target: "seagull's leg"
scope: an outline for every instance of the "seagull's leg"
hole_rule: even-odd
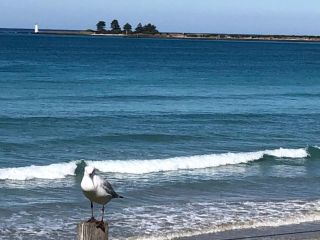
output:
[[[103,222],[104,214],[105,206],[103,204],[102,211],[102,217],[101,222]]]
[[[93,215],[93,204],[91,200],[91,211],[92,215],[91,218],[86,222],[95,222],[96,221]]]
[[[91,212],[92,214],[91,219],[94,219],[93,212],[93,204],[91,200]]]
[[[105,232],[105,228],[103,220],[104,216],[104,210],[105,206],[103,204],[102,211],[102,216],[101,221],[98,221],[97,223],[97,227],[101,229],[101,230]]]

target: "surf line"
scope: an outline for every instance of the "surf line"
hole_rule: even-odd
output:
[[[271,237],[282,236],[289,235],[302,234],[309,233],[313,233],[320,232],[320,230],[310,230],[306,231],[302,231],[290,232],[274,234],[258,235],[249,236],[233,238],[224,238],[219,240],[235,240],[252,239],[258,238]]]

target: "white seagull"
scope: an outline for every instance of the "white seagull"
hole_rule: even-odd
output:
[[[90,200],[91,204],[91,211],[92,215],[88,222],[94,222],[96,221],[93,215],[93,202],[104,205],[102,207],[102,216],[101,223],[103,223],[104,212],[104,208],[105,206],[111,199],[116,198],[123,198],[123,197],[117,194],[113,189],[111,185],[108,181],[103,179],[99,176],[95,174],[95,168],[91,166],[86,166],[84,171],[84,175],[81,182],[81,188],[85,196]]]

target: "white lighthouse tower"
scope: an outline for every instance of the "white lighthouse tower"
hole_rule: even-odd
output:
[[[39,31],[39,29],[38,24],[35,24],[34,29],[34,33],[38,33]]]

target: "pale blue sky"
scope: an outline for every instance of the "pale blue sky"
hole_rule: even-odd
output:
[[[111,1],[105,0],[0,0],[0,27],[11,27],[32,28],[35,22],[39,22],[40,28],[74,29],[81,29],[94,28],[97,20],[105,20],[108,24],[114,18],[118,19],[121,25],[129,21],[134,27],[139,22],[146,23],[151,22],[158,26],[160,31],[199,32],[276,34],[311,34],[320,35],[320,0],[115,0]]]

